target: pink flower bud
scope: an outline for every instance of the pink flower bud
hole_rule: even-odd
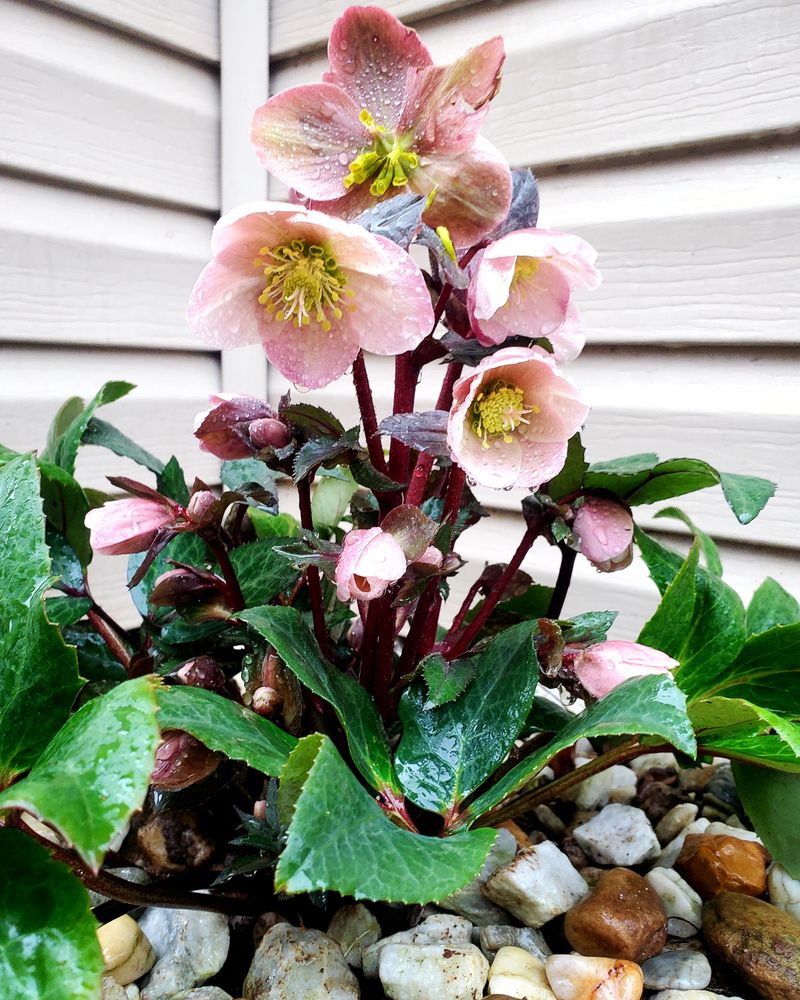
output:
[[[84,522],[90,530],[91,546],[95,552],[106,555],[129,554],[147,550],[159,530],[175,522],[177,518],[176,511],[165,503],[152,499],[134,497],[109,502],[88,512]]]
[[[217,497],[210,490],[200,490],[192,495],[186,508],[189,519],[193,522],[198,524],[203,522],[210,510],[217,501]]]
[[[185,662],[177,671],[176,675],[183,684],[200,687],[210,690],[219,691],[225,686],[226,678],[221,668],[211,657],[203,655]]]
[[[618,640],[610,640],[593,645],[576,653],[564,653],[563,664],[571,669],[585,690],[595,698],[602,698],[623,682],[633,677],[662,673],[666,674],[679,665],[677,661],[658,650],[635,642]]]
[[[258,687],[253,693],[252,700],[252,709],[258,714],[267,718],[274,718],[283,706],[283,699],[280,694],[275,688],[267,686]]]
[[[282,448],[290,443],[292,436],[287,426],[279,420],[274,418],[263,418],[252,422],[249,426],[250,441],[258,449],[270,447],[278,449]]]
[[[199,414],[195,419],[195,435],[200,442],[201,449],[225,460],[248,458],[259,448],[251,443],[248,429],[254,421],[276,418],[275,410],[264,401],[252,396],[220,394],[209,396],[212,408]]]
[[[163,573],[157,578],[149,595],[149,603],[158,607],[181,607],[211,595],[218,595],[224,591],[224,582],[210,574],[201,571],[197,572],[184,568],[177,568]]]
[[[221,756],[211,751],[189,734],[178,730],[167,730],[162,735],[162,741],[156,751],[155,763],[151,776],[151,783],[158,788],[163,789],[175,790],[187,787],[209,776],[218,765]]]
[[[628,509],[619,503],[609,499],[591,497],[586,499],[576,511],[572,527],[576,540],[576,548],[600,571],[611,572],[626,568],[631,563],[634,524]]]
[[[338,600],[345,601],[353,599],[368,601],[383,595],[389,584],[401,578],[406,570],[406,557],[400,545],[390,534],[379,527],[366,530],[352,529],[344,538],[343,549],[336,566],[335,574]]]

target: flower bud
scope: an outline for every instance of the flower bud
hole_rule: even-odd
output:
[[[252,396],[219,394],[208,397],[213,406],[195,417],[195,435],[200,442],[201,449],[223,460],[233,460],[251,457],[261,447],[253,444],[250,439],[249,428],[255,422],[267,419],[275,419],[277,415],[273,408],[264,401]]]
[[[166,502],[140,497],[132,497],[109,502],[88,512],[84,522],[90,530],[90,541],[94,552],[106,555],[129,554],[146,551],[160,529],[174,523],[177,519],[176,510]]]
[[[177,678],[185,685],[200,687],[214,691],[220,691],[224,688],[226,681],[225,674],[217,663],[210,656],[203,655],[185,662],[176,672]]]
[[[678,662],[659,650],[632,641],[608,640],[576,652],[566,651],[563,657],[563,665],[572,671],[587,693],[596,698],[602,698],[619,685],[630,678],[652,674],[669,674],[673,668],[678,667]]]
[[[216,768],[220,759],[219,755],[208,749],[204,745],[187,733],[179,730],[165,730],[162,734],[162,741],[156,751],[155,763],[151,776],[151,782],[156,788],[174,790],[185,788],[209,776]]]
[[[149,604],[158,607],[183,607],[210,595],[216,595],[224,591],[224,582],[208,573],[195,571],[184,568],[176,568],[160,575],[155,582],[149,596]]]
[[[618,502],[606,498],[588,497],[577,509],[572,526],[572,530],[576,540],[575,547],[601,572],[612,572],[626,568],[631,563],[634,524],[628,509]]]
[[[274,688],[267,686],[258,687],[253,693],[252,698],[252,709],[258,714],[266,718],[274,718],[280,711],[283,705],[283,699],[278,691]]]
[[[217,498],[214,493],[208,490],[200,490],[191,496],[186,509],[189,519],[196,524],[202,523],[206,518],[210,511],[217,502]]]
[[[275,418],[264,418],[253,421],[249,426],[249,433],[252,444],[258,449],[270,447],[279,449],[287,446],[293,438],[287,425]]]

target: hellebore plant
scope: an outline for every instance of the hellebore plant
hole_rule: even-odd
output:
[[[800,638],[800,607],[775,581],[766,580],[747,607],[724,581],[715,543],[672,507],[695,540],[682,556],[634,524],[635,508],[717,485],[743,525],[757,516],[775,490],[766,480],[721,472],[701,460],[642,454],[589,464],[580,437],[590,407],[561,366],[579,352],[584,340],[573,293],[599,284],[594,251],[577,236],[537,228],[538,189],[531,171],[511,171],[478,132],[501,79],[503,43],[494,38],[445,67],[436,67],[418,37],[382,9],[349,9],[334,26],[326,82],[277,94],[255,113],[252,136],[264,165],[297,191],[298,204],[246,204],[221,219],[188,306],[189,326],[218,349],[262,343],[267,360],[298,388],[324,387],[350,370],[362,420],[350,428],[316,401],[215,394],[195,424],[198,447],[221,459],[221,488],[186,479],[175,457],[163,463],[96,414],[134,387],[109,382],[90,403],[67,400],[38,455],[0,449],[0,839],[1,971],[21,996],[96,997],[102,965],[84,886],[127,904],[196,907],[243,915],[269,910],[269,896],[331,890],[345,896],[412,903],[444,900],[479,872],[501,823],[559,795],[591,773],[660,746],[684,759],[729,756],[749,816],[776,857],[800,878],[800,853],[771,806],[771,788],[798,797],[800,693],[795,649]],[[581,559],[603,573],[625,570],[636,546],[663,598],[635,642],[607,637],[616,614],[605,610],[563,618],[574,566]],[[508,563],[479,566],[459,588],[461,534],[480,529],[493,491],[519,487],[519,543]],[[200,827],[213,831],[182,881],[135,886],[106,870],[128,861],[159,877],[176,870],[139,832],[151,824],[177,824],[163,846]],[[96,554],[129,554],[128,584],[140,624],[125,628],[99,603],[87,579]],[[105,448],[136,463],[153,484],[115,476],[110,496],[83,489],[74,476],[79,448]],[[363,352],[395,357],[394,406],[379,422]],[[596,740],[598,759],[542,785],[542,768],[583,736]],[[443,376],[434,407],[416,407],[417,382],[430,365]],[[34,944],[59,960],[32,972],[23,955]],[[558,565],[555,587],[533,582],[553,554]]]

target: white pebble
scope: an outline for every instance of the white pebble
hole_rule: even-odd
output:
[[[649,770],[673,770],[678,771],[678,764],[674,753],[668,752],[666,753],[657,753],[645,754],[637,758],[630,762],[630,766],[639,778]]]
[[[577,807],[583,810],[589,810],[603,807],[611,802],[627,804],[635,798],[637,785],[636,776],[631,769],[622,765],[615,765],[586,779],[577,786],[574,800]]]
[[[724,835],[731,836],[746,841],[763,843],[755,832],[740,827],[732,826],[723,822],[716,821],[710,823],[704,832],[708,835]]]
[[[128,915],[124,915],[99,927],[97,933],[98,940],[103,955],[105,970],[120,986],[125,986],[136,981],[148,972],[155,964],[156,956],[150,941],[133,918]]]
[[[703,989],[710,984],[712,972],[710,964],[705,955],[700,952],[688,950],[664,951],[642,963],[642,970],[646,987],[652,989],[666,989],[689,990]]]
[[[702,900],[698,894],[674,869],[655,867],[644,877],[649,885],[659,896],[669,917],[668,933],[678,937],[693,937],[702,925]]]
[[[658,823],[655,828],[656,835],[662,845],[666,844],[677,836],[690,824],[697,818],[698,806],[693,803],[680,803],[669,810]]]
[[[551,956],[546,962],[546,973],[552,990],[558,1000],[640,1000],[643,989],[643,979],[640,967],[632,962],[609,958],[591,957],[572,954]]]
[[[507,997],[529,1000],[554,1000],[554,995],[548,983],[544,962],[522,949],[514,947],[503,947],[497,953],[489,972],[488,990],[492,994],[500,994]]]
[[[769,868],[767,878],[770,901],[776,906],[800,920],[800,880],[793,878],[779,862],[774,862]]]
[[[489,969],[489,963],[478,948],[470,944],[455,948],[440,945],[391,944],[380,950],[379,975],[385,994],[392,1000],[477,1000],[482,996]]]
[[[668,989],[652,995],[650,1000],[743,1000],[739,997],[729,997],[704,990],[694,990],[684,991],[672,989]]]
[[[658,857],[660,846],[654,831],[645,813],[640,809],[628,805],[612,804],[607,806],[596,816],[587,823],[575,828],[573,835],[577,843],[592,860],[599,864],[630,866]]]
[[[508,920],[508,914],[490,901],[481,891],[486,881],[495,870],[513,859],[517,850],[517,843],[513,835],[508,829],[500,828],[494,843],[478,875],[465,886],[439,901],[437,905],[443,909],[456,913],[468,919],[477,926],[502,923]]]
[[[378,974],[380,955],[383,948],[391,944],[441,944],[454,947],[459,947],[471,943],[473,924],[463,917],[446,914],[436,914],[427,918],[415,927],[384,938],[364,949],[362,956],[363,974],[368,978],[375,978]]]

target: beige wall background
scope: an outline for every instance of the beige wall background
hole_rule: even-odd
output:
[[[740,528],[716,489],[678,501],[720,543],[727,578],[746,598],[768,573],[799,594],[800,282],[800,72],[794,47],[800,34],[800,6],[793,0],[494,0],[448,2],[389,0],[382,5],[418,28],[438,61],[445,61],[494,33],[505,35],[508,57],[503,85],[485,130],[515,166],[532,165],[540,179],[543,225],[578,232],[597,247],[606,283],[583,303],[589,346],[570,370],[595,405],[585,436],[592,461],[645,450],[704,458],[727,470],[767,476],[779,482],[779,493],[756,523]],[[0,0],[0,441],[18,449],[38,444],[59,401],[70,393],[90,394],[107,378],[127,378],[141,387],[106,416],[159,455],[177,454],[188,472],[213,479],[216,467],[193,446],[191,417],[216,388],[264,392],[265,372],[259,355],[244,351],[221,358],[194,342],[183,321],[185,300],[206,255],[211,224],[222,208],[264,194],[266,181],[245,140],[251,109],[270,91],[320,78],[329,27],[348,3],[331,0],[187,0]],[[580,561],[567,611],[623,607],[616,634],[633,635],[656,601],[642,566],[601,578]],[[477,562],[507,558],[519,538],[518,495],[484,494],[493,516],[461,539],[460,554]],[[92,487],[123,465],[87,448],[79,471]],[[353,389],[347,379],[310,396],[355,418]],[[370,360],[379,411],[388,412],[392,363]],[[535,548],[525,567],[544,583],[553,580],[556,565],[550,550]],[[124,560],[97,560],[98,587],[106,588]],[[678,530],[639,507],[644,523],[680,543]],[[283,385],[270,372],[269,393],[276,397]]]

